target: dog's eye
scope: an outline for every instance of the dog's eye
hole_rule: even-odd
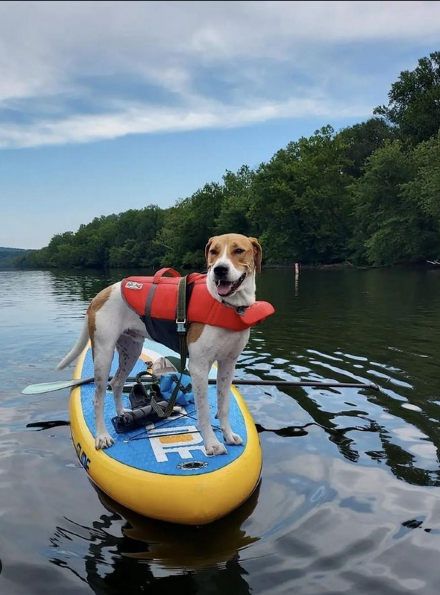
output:
[[[214,256],[218,254],[218,253],[215,249],[211,249],[209,252],[209,254]]]
[[[234,253],[239,254],[241,254],[245,252],[245,250],[241,248],[236,248],[234,251]]]

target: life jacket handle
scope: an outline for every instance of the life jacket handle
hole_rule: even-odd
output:
[[[169,274],[173,277],[181,277],[180,273],[169,267],[165,267],[156,272],[153,278],[153,283],[155,284],[159,283],[159,281],[164,275],[168,273]]]

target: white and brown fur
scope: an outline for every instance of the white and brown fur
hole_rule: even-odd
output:
[[[75,346],[59,364],[57,369],[62,369],[79,356],[90,338],[93,353],[96,388],[94,402],[96,429],[95,445],[97,449],[109,447],[114,442],[106,428],[104,418],[104,398],[115,347],[119,354],[119,367],[111,383],[117,414],[121,415],[124,411],[122,403],[122,390],[126,379],[141,353],[144,340],[148,336],[144,324],[133,310],[127,306],[121,295],[121,283],[119,282],[102,290],[89,305],[81,334]],[[216,437],[211,426],[207,395],[209,370],[216,360],[218,366],[217,386],[218,416],[226,444],[237,445],[242,443],[242,438],[232,431],[229,420],[229,398],[231,381],[234,375],[237,360],[249,338],[249,329],[239,332],[194,322],[189,329],[187,337],[190,370],[195,398],[199,429],[203,437],[205,450],[208,455],[226,454],[226,447]],[[207,265],[207,288],[214,299],[226,302],[230,307],[249,306],[255,302],[255,273],[261,271],[262,250],[256,239],[237,234],[226,234],[210,238],[205,249]],[[231,293],[223,297],[218,294],[218,286],[228,287],[230,283]]]

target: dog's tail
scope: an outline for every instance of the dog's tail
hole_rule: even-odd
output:
[[[78,357],[85,347],[89,339],[88,320],[86,315],[80,337],[72,349],[58,365],[57,368],[59,370],[64,368],[70,363]]]

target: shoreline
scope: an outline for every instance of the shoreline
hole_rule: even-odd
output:
[[[303,264],[299,263],[289,264],[265,264],[263,268],[268,269],[290,270],[297,275],[302,271],[321,270],[343,270],[347,269],[356,270],[387,269],[414,269],[425,270],[440,269],[440,263],[427,261],[402,263],[386,265],[356,265],[349,262],[322,264]],[[51,271],[59,271],[68,270],[80,272],[93,271],[101,271],[122,270],[127,271],[156,270],[158,267],[108,267],[104,268],[72,267],[35,267],[0,265],[0,271],[34,271],[38,270]],[[188,269],[181,267],[181,271],[191,271],[194,269]],[[296,264],[299,264],[298,273],[296,273]]]

